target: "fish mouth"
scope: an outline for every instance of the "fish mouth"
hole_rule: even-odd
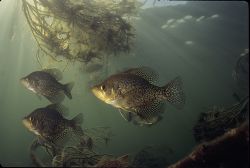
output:
[[[33,129],[32,124],[27,118],[24,118],[22,121],[22,122],[26,128],[31,129]]]
[[[22,122],[27,129],[32,132],[36,134],[37,135],[41,135],[39,133],[34,127],[30,120],[26,118],[25,117],[22,121]]]
[[[105,91],[101,90],[99,86],[95,86],[91,88],[92,93],[99,99],[104,102],[111,105],[116,106],[116,100],[114,99],[113,98],[114,95],[108,95]]]
[[[91,88],[92,93],[98,98],[100,99],[100,97],[104,97],[101,95],[103,95],[100,91],[97,86],[95,86]]]
[[[20,81],[20,83],[26,87],[28,87],[28,83],[26,79],[24,78],[22,78],[18,81]]]
[[[22,78],[21,77],[20,82],[23,86],[29,90],[30,90],[35,93],[36,93],[36,89],[35,91],[34,86],[33,88],[31,84],[30,86],[29,80],[26,78]]]
[[[107,98],[107,97],[104,91],[103,91],[97,86],[95,86],[91,88],[92,93],[99,99],[105,102],[106,102]]]

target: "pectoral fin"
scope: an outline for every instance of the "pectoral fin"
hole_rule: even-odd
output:
[[[126,121],[130,122],[132,118],[132,116],[131,112],[126,112],[121,110],[123,109],[119,109],[119,111],[121,115]]]

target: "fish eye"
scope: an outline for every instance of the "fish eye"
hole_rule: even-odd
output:
[[[101,88],[103,90],[105,90],[105,85],[102,85]]]
[[[34,120],[34,118],[33,117],[29,117],[29,121],[33,122]]]

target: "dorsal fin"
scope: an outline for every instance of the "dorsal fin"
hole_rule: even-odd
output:
[[[62,74],[62,73],[59,69],[53,68],[49,69],[45,69],[41,70],[43,71],[50,74],[50,75],[54,77],[57,81],[62,80],[63,75]]]
[[[123,72],[123,73],[127,73],[136,75],[141,77],[151,83],[155,83],[158,79],[158,74],[152,69],[148,67],[144,66],[137,68],[133,68]]]

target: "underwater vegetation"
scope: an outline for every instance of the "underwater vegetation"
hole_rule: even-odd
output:
[[[111,155],[105,154],[99,154],[94,151],[82,143],[80,143],[74,146],[61,146],[59,149],[58,146],[51,145],[48,141],[43,143],[40,143],[37,139],[35,140],[34,140],[30,148],[30,154],[33,162],[36,166],[41,167],[45,167],[49,166],[56,167],[93,167],[101,168],[99,167],[108,168],[117,167],[124,168],[128,167],[129,162],[128,159],[128,155],[126,155],[119,157],[115,157]],[[35,154],[38,147],[42,147],[50,154],[51,158],[51,163],[46,163],[40,160],[38,156]]]
[[[208,141],[206,140],[211,140],[223,134],[229,129],[237,127],[247,120],[249,111],[249,97],[246,97],[239,102],[229,107],[219,107],[215,106],[210,109],[206,112],[205,113],[201,113],[199,120],[194,127],[194,136],[197,142]]]
[[[130,22],[130,17],[136,15],[138,11],[138,3],[134,0],[120,0],[115,1],[97,0],[22,0],[23,6],[23,11],[40,50],[57,62],[63,59],[72,62],[77,61],[83,64],[82,71],[92,74],[103,68],[108,55],[117,55],[123,52],[129,52],[133,44],[135,30]],[[102,127],[82,129],[83,115],[79,114],[72,119],[67,119],[65,108],[60,104],[66,96],[72,100],[71,90],[74,83],[61,84],[62,73],[56,69],[44,69],[40,71],[36,71],[21,79],[21,83],[28,89],[39,95],[46,97],[52,104],[34,110],[22,120],[24,126],[36,136],[30,147],[30,155],[34,164],[39,167],[84,167],[123,168],[130,167],[157,168],[166,167],[171,164],[171,158],[174,152],[170,149],[165,151],[161,148],[146,147],[137,153],[133,159],[129,160],[130,154],[123,154],[119,156],[98,152],[95,148],[100,145],[106,145],[110,141],[112,134],[108,127]],[[172,168],[211,168],[246,167],[249,147],[249,127],[247,119],[249,111],[249,99],[248,94],[239,97],[237,102],[228,107],[220,107],[214,106],[201,114],[198,121],[192,130],[196,141],[201,144],[197,146],[191,154],[169,167]],[[148,67],[136,67],[108,77],[103,81],[95,79],[99,84],[92,87],[92,91],[95,96],[106,103],[111,105],[119,110],[123,118],[138,125],[152,125],[160,121],[163,108],[163,99],[178,109],[183,109],[185,100],[181,77],[177,77],[161,87],[155,85],[158,74]],[[249,56],[247,52],[237,59],[233,75],[234,79],[239,85],[239,89],[248,89],[245,78],[249,73],[248,68]],[[48,158],[45,162],[38,153],[39,148],[46,153]],[[186,45],[193,45],[193,41],[186,41]]]
[[[60,154],[56,155],[53,159],[52,162],[52,166],[55,167],[94,167],[101,159],[104,155],[99,155],[95,153],[92,151],[86,149],[82,149],[78,146],[79,147],[65,147]]]
[[[80,144],[77,146],[67,146],[59,148],[55,146],[51,145],[51,143],[47,142],[40,143],[37,139],[36,139],[32,144],[30,148],[30,155],[33,162],[36,166],[41,167],[45,167],[49,166],[56,167],[88,167],[91,165],[95,165],[100,160],[103,155],[97,154],[93,151]],[[50,158],[50,162],[47,161],[49,160],[43,161],[41,160],[37,154],[36,156],[36,151],[39,147],[43,147],[45,151],[49,154]]]
[[[249,115],[249,88],[248,90],[249,84],[249,55],[248,50],[245,50],[236,61],[235,67],[232,74],[233,79],[236,81],[240,95],[238,93],[234,93],[233,96],[237,101],[236,103],[228,107],[222,107],[214,106],[208,109],[208,111],[201,113],[199,119],[193,129],[195,138],[197,142],[199,142],[211,140],[225,133],[229,129],[238,127],[248,119]]]
[[[245,168],[249,167],[249,90],[248,85],[249,81],[247,80],[249,75],[249,57],[248,50],[241,54],[241,55],[236,61],[235,68],[232,77],[237,83],[238,88],[241,95],[240,97],[236,92],[232,95],[238,102],[228,107],[220,107],[214,106],[206,112],[201,113],[199,119],[195,125],[193,129],[193,133],[195,138],[197,142],[202,143],[197,146],[194,149],[191,153],[181,160],[174,164],[169,167],[172,168],[184,168],[189,167],[200,168],[198,167],[208,168],[212,167],[215,168],[231,168],[238,167]]]
[[[23,11],[28,23],[40,49],[47,55],[51,56],[53,59],[58,60],[64,58],[70,61],[79,61],[87,64],[97,60],[103,59],[108,54],[117,54],[121,52],[129,52],[134,36],[134,30],[132,26],[129,22],[130,16],[136,15],[139,3],[135,0],[108,1],[96,0],[91,1],[87,0],[34,0],[30,1],[26,0],[22,0],[23,4]]]

